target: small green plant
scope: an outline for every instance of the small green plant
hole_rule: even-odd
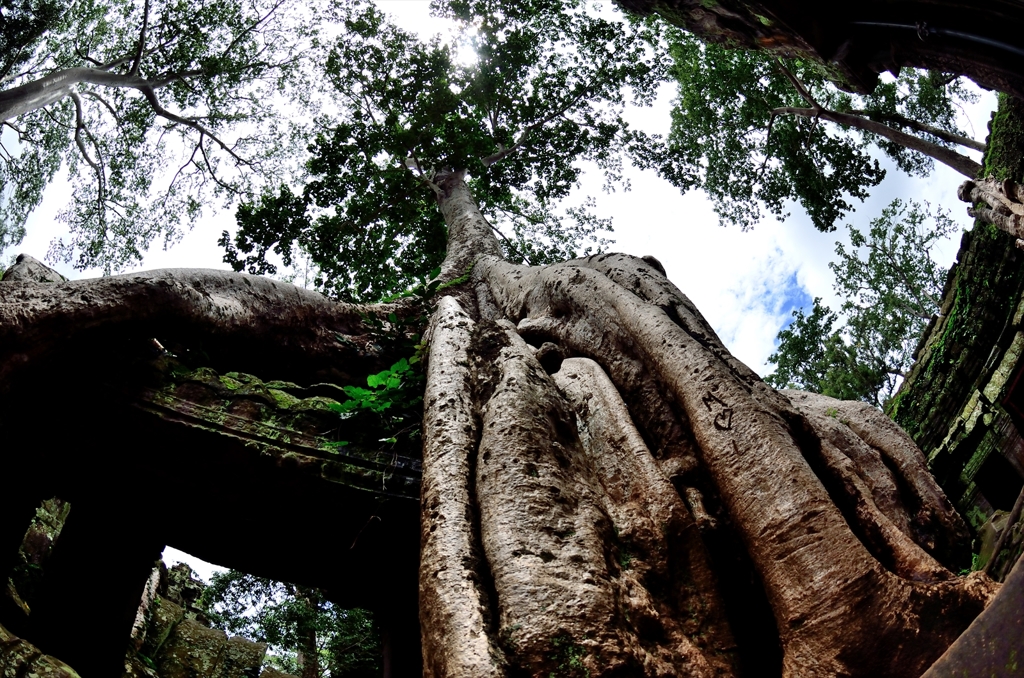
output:
[[[825,414],[830,417],[834,418],[838,418],[838,409],[834,407],[829,407],[831,408],[827,408]]]
[[[549,657],[556,663],[557,673],[553,671],[549,673],[549,678],[559,678],[563,676],[589,678],[591,672],[584,665],[583,660],[588,653],[586,649],[573,641],[569,635],[564,635],[553,638],[552,643],[554,650]]]
[[[418,353],[408,358],[402,358],[388,369],[366,376],[367,388],[350,385],[342,388],[349,399],[342,402],[327,405],[344,419],[355,417],[369,418],[367,431],[376,437],[362,442],[396,444],[400,435],[415,437],[419,433],[420,405],[422,401],[425,376],[414,367],[421,359]],[[352,444],[348,439],[327,443],[329,448],[337,449]]]
[[[367,410],[371,412],[380,413],[392,408],[407,408],[422,401],[422,393],[419,386],[424,378],[413,371],[413,367],[420,359],[417,354],[409,358],[403,358],[386,370],[370,375],[366,378],[367,388],[346,385],[343,390],[350,399],[340,403],[333,403],[328,406],[341,415],[349,415],[359,410]]]
[[[422,300],[429,299],[442,290],[461,284],[469,280],[474,264],[470,263],[463,275],[447,282],[442,283],[438,277],[441,271],[440,267],[433,269],[426,278],[421,279],[419,283],[400,293],[391,296],[384,299],[384,303],[392,302],[402,298],[417,297]]]

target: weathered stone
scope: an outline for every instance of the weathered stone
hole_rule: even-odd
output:
[[[0,678],[81,678],[73,669],[57,659],[44,654],[33,645],[13,635],[0,625]]]
[[[125,660],[125,671],[121,678],[161,678],[157,672],[149,666],[140,658],[133,654],[129,654]]]
[[[215,676],[227,644],[227,635],[222,631],[208,628],[191,619],[185,619],[176,625],[170,636],[161,648],[155,659],[161,678],[211,678]]]
[[[14,265],[8,268],[0,278],[3,282],[33,282],[56,283],[63,282],[67,279],[56,271],[29,255],[25,254],[19,254]]]
[[[191,607],[199,599],[204,589],[202,582],[195,578],[192,569],[185,563],[178,563],[167,571],[166,580],[165,597],[170,600],[184,607]]]
[[[996,511],[985,523],[980,530],[981,545],[978,554],[978,560],[977,567],[979,568],[983,566],[992,558],[995,545],[998,540],[1000,532],[1005,529],[1009,512],[1003,511]]]
[[[49,557],[71,508],[69,503],[55,497],[43,502],[36,510],[36,514],[28,526],[18,552],[16,564],[12,571],[7,587],[7,594],[26,615],[30,614],[33,595],[41,580],[45,563]]]
[[[266,653],[267,645],[263,643],[256,643],[241,637],[235,636],[228,639],[221,663],[214,678],[252,678],[258,674]]]
[[[136,615],[131,634],[130,647],[137,651],[145,642],[149,626],[158,598],[158,591],[165,569],[162,559],[153,569],[146,583]]]
[[[266,651],[266,645],[250,641],[240,637],[228,637],[222,630],[208,628],[195,620],[186,618],[179,622],[159,650],[155,659],[160,678],[250,678],[257,675]]]
[[[184,617],[184,611],[182,607],[169,599],[158,596],[151,610],[150,622],[147,628],[145,641],[140,651],[147,656],[152,657],[156,656],[161,647],[170,635],[174,628]]]

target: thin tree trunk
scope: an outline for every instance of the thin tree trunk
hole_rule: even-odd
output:
[[[821,108],[782,107],[774,110],[772,114],[783,115],[793,115],[809,118],[819,118],[872,133],[912,150],[917,151],[942,163],[971,179],[978,177],[982,169],[981,165],[970,158],[950,149],[926,140],[890,127],[882,123],[855,114],[839,112]]]
[[[908,127],[919,132],[930,134],[946,142],[964,146],[982,152],[986,151],[986,144],[972,138],[949,132],[940,128],[897,114],[865,110],[851,110],[845,112],[881,122],[891,122]]]

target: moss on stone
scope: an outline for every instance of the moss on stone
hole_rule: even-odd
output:
[[[268,387],[267,390],[270,395],[275,399],[277,406],[285,409],[289,409],[301,402],[300,399],[282,390]]]
[[[983,162],[986,176],[993,176],[1000,180],[1010,179],[1017,182],[1024,181],[1024,114],[1024,101],[1000,93],[998,106],[989,124],[989,133],[988,145]]]

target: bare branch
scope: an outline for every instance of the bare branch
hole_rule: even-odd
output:
[[[136,76],[138,75],[144,52],[147,35],[149,12],[150,14],[150,0],[145,0],[144,4],[142,22],[137,49],[132,65],[129,71],[129,75]]]
[[[481,163],[486,167],[493,165],[522,147],[533,132],[541,128],[554,119],[561,116],[573,107],[588,94],[592,91],[601,78],[597,78],[581,90],[575,95],[571,97],[563,104],[559,106],[544,118],[535,122],[523,129],[511,147],[505,148],[500,146],[498,151],[481,159]]]
[[[235,159],[239,165],[250,165],[251,163],[237,155],[233,149],[202,125],[194,121],[171,112],[163,107],[153,88],[147,86],[139,89],[146,98],[154,112],[168,120],[195,130],[209,138]]]
[[[74,136],[76,144],[86,162],[99,174],[100,168],[97,162],[93,161],[87,150],[83,139],[82,134],[86,129],[83,112],[82,101],[77,93],[72,92],[69,97],[74,101],[76,110],[76,117],[75,132]]]
[[[233,39],[221,54],[226,55],[246,36],[263,24],[284,4],[285,0],[278,0],[278,2],[271,7],[265,15],[261,17],[255,22],[249,26]]]
[[[205,148],[202,143],[203,135],[201,134],[199,141],[197,145],[202,155],[206,167],[212,179],[219,185],[226,190],[233,193],[234,192],[234,188],[225,183],[217,176],[216,172],[211,163]],[[210,138],[215,141],[223,147],[223,144],[218,140],[212,137]],[[237,158],[230,150],[228,152]]]
[[[119,124],[121,124],[122,120],[116,109],[103,97],[94,91],[87,91],[83,94],[97,101],[106,108]]]
[[[785,115],[794,115],[808,118],[818,116],[828,121],[878,135],[904,147],[919,152],[948,166],[969,178],[975,178],[982,170],[981,165],[970,158],[938,144],[892,128],[882,123],[856,115],[834,111],[820,107],[814,108],[781,107],[773,110],[772,114]]]
[[[87,53],[81,51],[80,47],[76,45],[74,50],[76,55],[85,62],[90,63],[97,67],[102,67],[102,63],[97,60],[93,58]]]
[[[823,108],[814,98],[799,79],[785,66],[781,60],[777,59],[774,63],[791,83],[803,99],[815,109],[821,109]]]

